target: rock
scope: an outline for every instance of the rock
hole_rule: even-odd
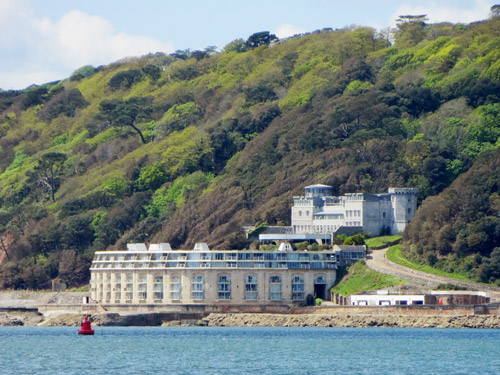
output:
[[[276,326],[305,327],[309,326],[326,327],[373,327],[377,326],[386,327],[434,327],[449,328],[453,327],[460,328],[476,327],[493,328],[500,328],[500,316],[494,315],[486,317],[484,316],[430,316],[426,315],[418,316],[399,316],[367,315],[325,315],[309,314],[288,316],[287,314],[249,314],[243,313],[233,314],[213,313],[204,319],[209,326]]]
[[[0,326],[23,326],[24,324],[24,322],[16,318],[3,318],[1,319],[0,320]]]

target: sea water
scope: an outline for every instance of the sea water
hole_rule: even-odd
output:
[[[0,327],[0,374],[211,374],[287,374],[469,374],[500,374],[500,330],[454,329],[353,328],[240,328],[218,327],[153,327],[149,328],[129,327],[94,327],[97,333],[93,336],[78,336],[76,327]]]

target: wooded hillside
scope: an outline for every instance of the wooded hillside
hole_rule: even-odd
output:
[[[459,176],[452,189],[467,184],[473,196],[484,175],[490,184],[478,193],[480,203],[472,210],[482,212],[498,227],[498,187],[485,176],[499,158],[493,151],[500,146],[500,17],[472,24],[427,24],[421,19],[402,19],[394,36],[363,27],[319,31],[279,41],[266,31],[228,44],[219,54],[212,46],[203,51],[179,51],[170,55],[158,53],[99,67],[86,66],[73,73],[68,79],[19,91],[0,91],[0,227],[5,258],[0,266],[0,288],[45,288],[56,276],[73,286],[88,282],[88,267],[95,250],[125,247],[126,242],[170,242],[173,248],[188,247],[201,240],[213,248],[241,249],[250,246],[243,233],[243,224],[288,224],[292,196],[302,193],[304,185],[318,183],[333,185],[335,195],[350,192],[383,192],[390,186],[420,188],[420,201],[443,192]],[[435,221],[431,227],[426,215],[420,212],[406,237],[413,245],[406,248],[419,260],[448,268],[445,258],[479,255],[482,263],[500,264],[490,249],[500,246],[500,232],[491,235],[488,251],[469,245],[463,254],[457,240],[471,242],[474,222],[484,217],[461,211],[463,226],[447,232],[448,219]],[[438,201],[447,216],[453,208],[451,189],[422,205],[421,211]],[[434,232],[449,233],[435,239]],[[474,277],[484,279],[481,272],[473,272]],[[488,271],[492,281],[499,274]],[[431,232],[424,236],[426,225]]]

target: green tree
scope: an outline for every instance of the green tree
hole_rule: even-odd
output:
[[[113,90],[126,89],[130,89],[134,84],[139,82],[143,79],[144,75],[142,71],[138,69],[132,69],[125,71],[121,71],[111,78],[108,84]]]
[[[347,237],[344,241],[343,245],[364,245],[365,243],[365,239],[364,235],[360,234],[355,234],[355,235]]]
[[[145,74],[151,78],[151,80],[156,81],[161,77],[161,70],[157,66],[150,64],[149,64],[142,68],[141,67],[141,71]]]
[[[263,32],[258,32],[253,34],[247,39],[246,43],[245,43],[248,48],[254,48],[258,47],[262,45],[268,45],[273,41],[278,40],[278,37],[276,35],[272,34],[268,31],[261,31]]]
[[[244,40],[240,38],[233,41],[229,43],[224,47],[223,51],[226,53],[233,52],[233,51],[239,53],[245,52],[247,51],[247,47]]]
[[[491,17],[496,17],[500,16],[500,4],[494,4],[490,9],[491,13]]]
[[[427,19],[427,15],[423,14],[424,15],[401,15],[397,20],[398,24],[397,25],[398,31],[396,34],[396,44],[405,47],[413,46],[417,44],[424,39],[425,35],[425,22]]]
[[[100,118],[104,119],[109,125],[118,127],[125,126],[131,127],[140,137],[142,143],[146,144],[146,140],[140,129],[136,125],[137,121],[151,119],[152,109],[152,97],[133,97],[127,100],[114,99],[112,100],[105,100],[100,103]]]
[[[95,68],[91,65],[86,65],[74,71],[70,77],[70,81],[77,81],[91,76],[98,70]]]
[[[167,178],[166,172],[163,166],[159,163],[155,163],[141,169],[139,177],[136,182],[135,186],[138,191],[153,190],[153,191],[159,188],[162,184],[166,182]]]
[[[8,212],[4,210],[0,210],[0,248],[5,254],[8,262],[9,260],[10,262],[10,257],[7,244],[5,240],[5,232],[6,234],[8,224],[11,218],[11,214]]]
[[[72,250],[65,250],[61,252],[59,264],[59,276],[62,280],[66,282],[69,287],[77,286],[84,282],[88,280],[89,268],[89,263],[82,258],[76,251]]]
[[[64,153],[49,152],[51,153],[44,154],[35,166],[33,171],[29,176],[33,178],[49,193],[52,201],[55,202],[55,193],[59,187],[61,182],[60,180],[65,162],[67,157]]]

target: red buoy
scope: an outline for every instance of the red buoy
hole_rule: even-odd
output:
[[[81,324],[81,329],[78,330],[78,334],[85,335],[92,335],[94,334],[94,330],[91,327],[91,322],[89,321],[87,315],[84,320]]]

